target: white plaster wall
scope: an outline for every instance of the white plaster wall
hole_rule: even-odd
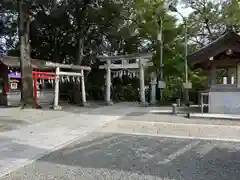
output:
[[[217,113],[234,114],[240,114],[240,92],[210,92],[209,95],[209,112],[212,113]]]

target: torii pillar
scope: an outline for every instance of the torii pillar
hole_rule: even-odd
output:
[[[145,84],[144,80],[145,82],[144,73],[144,67],[143,60],[141,57],[138,62],[139,62],[139,72],[140,88],[140,97],[141,105],[145,106],[147,105],[145,97]]]
[[[111,100],[111,60],[107,60],[106,75],[106,101],[107,105],[112,105],[113,103]]]

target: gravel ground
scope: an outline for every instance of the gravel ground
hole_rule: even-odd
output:
[[[240,178],[240,143],[236,143],[213,141],[182,139],[166,138],[150,136],[123,134],[116,134],[95,132],[64,148],[54,152],[4,177],[0,178],[0,180],[91,180],[138,180],[142,179],[147,180],[212,180],[223,180],[227,179],[236,180]]]

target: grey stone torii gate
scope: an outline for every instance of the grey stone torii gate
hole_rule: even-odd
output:
[[[56,69],[56,75],[54,91],[54,104],[53,108],[56,109],[61,109],[61,106],[59,106],[59,85],[60,77],[63,76],[71,76],[80,77],[81,87],[82,93],[82,100],[83,106],[87,106],[88,105],[86,99],[85,81],[84,78],[84,71],[90,71],[91,69],[92,68],[87,66],[83,66],[68,64],[64,64],[49,62],[45,62],[45,66],[47,67],[51,67]],[[75,70],[76,71],[81,71],[79,72],[72,72],[60,71],[60,68],[67,69]]]
[[[142,105],[146,105],[145,93],[144,72],[144,68],[148,67],[149,66],[153,66],[153,63],[148,60],[152,58],[152,53],[144,53],[142,54],[132,54],[128,55],[110,56],[98,56],[98,57],[102,62],[106,62],[106,64],[99,66],[99,69],[106,69],[106,102],[109,106],[110,105],[112,104],[111,97],[111,70],[115,70],[120,69],[122,70],[127,69],[139,69],[140,90],[140,100]],[[156,101],[156,91],[155,91],[157,83],[151,82],[151,103],[155,103]],[[121,61],[121,63],[120,64],[112,63],[116,61]],[[135,62],[130,64],[129,60],[135,60]]]

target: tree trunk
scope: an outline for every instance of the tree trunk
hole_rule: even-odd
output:
[[[84,54],[83,55],[84,44],[84,40],[83,38],[79,38],[78,43],[78,48],[76,58],[77,59],[76,62],[77,65],[81,65],[82,63],[83,58]],[[77,104],[81,104],[81,84],[80,82],[76,82],[75,86],[74,84],[75,89],[74,87],[75,90],[74,93],[75,91],[74,96],[74,102]]]
[[[30,52],[29,36],[29,32],[30,20],[25,7],[24,6],[23,0],[19,0],[18,2],[19,10],[19,22],[20,42],[20,57],[21,77],[21,81],[22,85],[21,88],[22,104],[22,108],[36,108],[35,101],[34,103],[33,88],[32,65],[31,63]]]

